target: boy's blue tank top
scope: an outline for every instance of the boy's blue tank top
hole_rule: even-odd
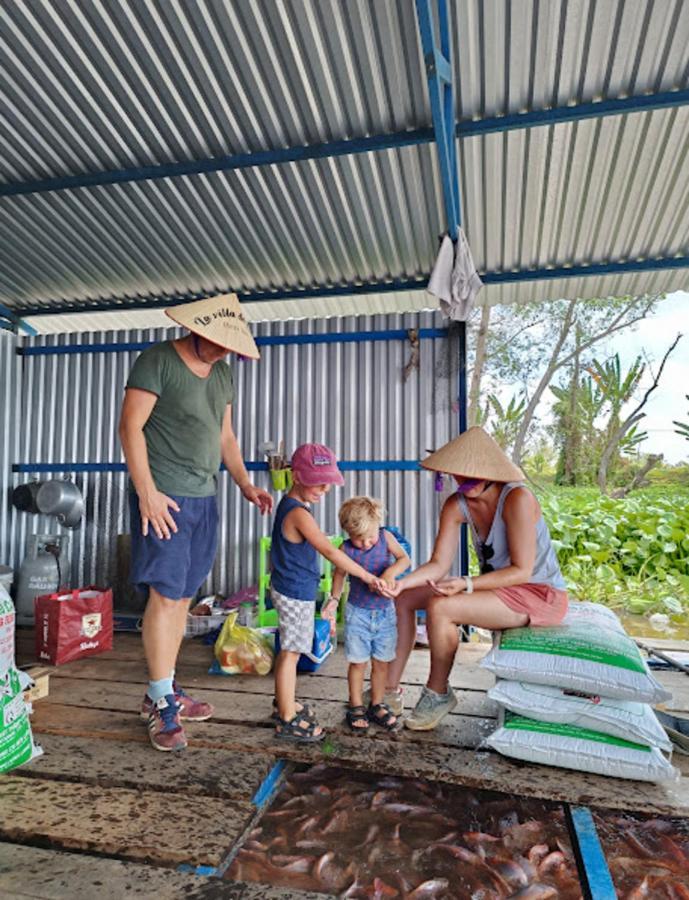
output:
[[[272,532],[271,553],[272,572],[271,579],[272,587],[280,593],[290,598],[308,601],[316,601],[320,579],[320,569],[317,550],[306,540],[296,543],[285,538],[282,531],[282,525],[285,518],[293,509],[299,508],[308,509],[306,505],[285,495],[277,506]]]

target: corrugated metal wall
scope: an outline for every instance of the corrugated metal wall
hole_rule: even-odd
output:
[[[263,347],[260,363],[234,362],[238,393],[234,424],[245,460],[260,460],[258,446],[266,440],[284,440],[288,452],[305,440],[323,442],[332,446],[343,460],[417,459],[428,448],[438,447],[456,432],[457,348],[453,339],[421,340],[420,365],[404,383],[402,372],[411,354],[408,341],[318,344]],[[11,463],[118,462],[122,456],[116,433],[124,385],[136,353],[121,352],[23,357],[19,416],[8,407],[3,448]],[[430,473],[349,471],[344,488],[333,490],[315,512],[321,527],[332,533],[337,527],[337,510],[344,497],[363,492],[383,498],[389,512],[388,520],[403,529],[414,549],[415,561],[423,561],[430,551],[437,521],[438,504]],[[72,584],[113,583],[116,573],[117,535],[128,531],[125,473],[71,474],[84,493],[87,517],[80,531],[71,533],[70,547]],[[222,528],[220,550],[207,588],[226,594],[256,581],[258,537],[269,532],[270,522],[242,499],[227,473],[219,476],[219,498]],[[266,323],[254,326],[254,334],[262,336],[438,327],[443,324],[438,313],[415,314]],[[24,554],[27,534],[60,531],[54,519],[10,511],[2,520],[3,553],[17,568]],[[157,340],[173,337],[176,331],[159,329],[40,337],[26,341],[26,346]],[[268,485],[268,473],[254,473],[258,484]],[[32,476],[14,474],[12,485],[30,480]]]
[[[16,540],[15,525],[9,512],[10,505],[9,498],[12,485],[11,465],[18,457],[20,450],[20,419],[19,415],[21,362],[16,354],[17,338],[8,331],[0,330],[0,520],[0,565],[12,565]]]

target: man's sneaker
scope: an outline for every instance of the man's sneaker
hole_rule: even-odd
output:
[[[212,705],[204,701],[194,699],[189,695],[174,680],[173,685],[175,698],[179,706],[179,716],[182,721],[200,722],[209,719],[214,714],[214,709]]]
[[[395,716],[401,717],[404,705],[403,692],[399,687],[395,689],[386,690],[384,697],[382,702],[386,705]],[[366,689],[363,693],[363,703],[367,708],[371,703],[371,694],[370,689]]]
[[[178,706],[174,696],[170,694],[153,703],[148,722],[149,737],[152,744],[156,749],[163,751],[176,751],[185,749],[187,745],[185,734],[180,722]]]
[[[173,686],[175,699],[179,708],[179,716],[181,720],[198,722],[207,720],[213,715],[214,709],[211,704],[192,698],[174,681]],[[150,697],[146,694],[142,703],[140,716],[147,721],[153,709],[153,702]]]
[[[404,723],[407,728],[414,730],[431,730],[437,726],[443,717],[455,708],[458,701],[450,686],[445,694],[439,694],[424,686],[419,699],[413,711],[409,717],[405,718]]]

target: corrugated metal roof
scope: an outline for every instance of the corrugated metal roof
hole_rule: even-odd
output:
[[[402,291],[391,293],[338,297],[312,298],[295,301],[290,300],[241,304],[248,322],[263,322],[353,316],[368,316],[429,310],[437,308],[437,299],[424,291]],[[174,328],[175,324],[165,313],[163,309],[87,312],[32,316],[30,322],[39,334],[49,334],[143,329]]]
[[[429,127],[431,118],[413,0],[327,0],[176,2],[38,0],[0,5],[0,184],[288,147]],[[244,291],[416,278],[429,272],[443,225],[442,197],[434,144],[364,154],[149,181],[0,197],[0,303],[18,310],[39,304],[150,297],[232,289]],[[499,272],[689,254],[689,111],[686,106],[465,138],[458,142],[464,224],[480,271]],[[564,2],[464,0],[453,5],[458,119],[465,120],[689,87],[689,9],[683,0],[568,0]],[[687,270],[488,286],[484,302],[666,290],[689,286]],[[268,304],[291,315],[341,314],[333,298]],[[358,297],[363,312],[419,308],[421,291],[372,310]],[[311,312],[291,310],[305,302]]]

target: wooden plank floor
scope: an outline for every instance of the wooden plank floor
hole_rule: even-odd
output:
[[[494,677],[477,665],[488,645],[462,644],[451,678],[461,703],[435,732],[372,733],[355,737],[342,724],[347,693],[346,664],[341,650],[326,662],[319,673],[299,677],[299,697],[317,702],[318,716],[330,733],[324,745],[302,747],[275,741],[269,718],[273,691],[272,678],[210,676],[211,648],[196,640],[184,643],[177,675],[184,687],[216,705],[212,721],[187,726],[189,749],[183,754],[162,754],[149,747],[145,724],[138,714],[147,679],[139,635],[116,634],[114,651],[51,670],[50,697],[36,702],[31,724],[46,754],[27,767],[0,777],[0,897],[103,898],[126,896],[267,898],[290,895],[248,885],[224,885],[222,895],[215,880],[175,871],[180,865],[217,867],[251,820],[253,795],[278,758],[302,762],[327,761],[380,772],[420,775],[465,785],[596,806],[689,816],[689,780],[667,787],[629,782],[514,762],[479,747],[495,725],[496,707],[485,695]],[[405,702],[412,707],[428,674],[428,651],[416,650],[405,674]],[[658,676],[674,693],[669,708],[689,712],[689,678],[669,671]],[[33,662],[32,632],[19,630],[16,653],[20,664]],[[675,756],[675,763],[689,774],[688,757]],[[687,645],[663,641],[664,650],[687,649]]]

